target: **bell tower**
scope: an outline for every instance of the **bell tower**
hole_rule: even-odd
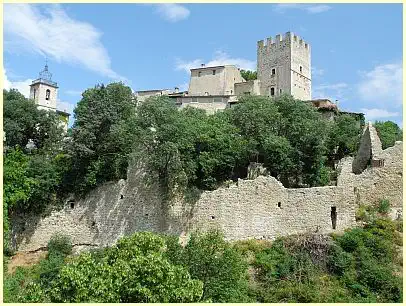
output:
[[[57,101],[57,93],[58,87],[56,82],[52,81],[52,74],[49,72],[47,62],[45,67],[39,74],[39,78],[33,81],[30,87],[30,99],[33,99],[38,106],[39,109],[43,109],[56,111]]]

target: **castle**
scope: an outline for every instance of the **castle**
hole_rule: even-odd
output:
[[[37,104],[38,108],[50,111],[56,112],[59,116],[61,120],[61,125],[66,133],[68,127],[68,123],[70,114],[63,110],[57,109],[57,101],[58,87],[56,82],[52,81],[52,75],[48,69],[48,65],[46,64],[43,70],[39,73],[39,77],[37,79],[33,80],[30,86],[30,99],[34,100],[35,104]]]
[[[233,65],[224,65],[207,67],[203,64],[198,68],[190,69],[191,73],[188,91],[182,92],[177,88],[173,91],[166,89],[136,91],[137,101],[143,102],[150,96],[166,95],[175,99],[177,104],[181,108],[189,106],[205,109],[209,114],[232,106],[238,102],[238,96],[245,94],[252,95],[262,95],[276,97],[286,93],[297,99],[305,101],[311,101],[311,51],[310,44],[291,32],[287,32],[284,37],[276,35],[275,39],[267,37],[266,44],[263,39],[257,42],[257,79],[248,81],[241,76],[240,69]]]

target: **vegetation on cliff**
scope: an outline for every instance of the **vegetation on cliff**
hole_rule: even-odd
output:
[[[48,205],[57,205],[66,193],[82,194],[107,181],[126,178],[128,163],[133,159],[146,161],[152,179],[157,178],[169,193],[197,189],[212,190],[227,181],[246,177],[250,162],[260,162],[287,187],[321,186],[330,184],[334,177],[334,161],[346,155],[354,154],[359,142],[360,130],[355,119],[343,114],[332,122],[325,119],[311,106],[286,95],[274,99],[260,96],[242,96],[238,105],[212,115],[207,115],[201,110],[193,108],[178,109],[169,97],[151,98],[138,106],[130,88],[120,83],[113,83],[106,86],[101,85],[85,90],[74,111],[75,121],[67,136],[63,139],[56,114],[37,109],[33,101],[27,99],[15,90],[3,91],[4,107],[4,129],[6,134],[4,158],[4,199],[3,203],[5,250],[8,251],[9,216],[28,212],[41,213]],[[385,147],[401,137],[401,132],[395,124],[388,122],[376,124]]]

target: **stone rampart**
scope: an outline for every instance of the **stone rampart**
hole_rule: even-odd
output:
[[[379,140],[369,124],[363,135],[363,140],[368,146],[361,145],[359,156],[372,152],[384,162],[378,167],[366,164],[366,169],[359,174],[353,173],[355,159],[347,157],[340,161],[338,168],[339,172],[337,186],[291,189],[285,188],[276,178],[269,176],[260,176],[253,179],[239,180],[237,184],[211,191],[203,192],[197,202],[192,205],[179,200],[166,203],[158,184],[145,184],[145,174],[140,165],[129,170],[127,180],[107,183],[95,189],[82,199],[75,200],[69,199],[62,210],[54,211],[47,217],[25,216],[13,220],[12,234],[14,243],[19,251],[33,251],[45,247],[53,234],[60,233],[70,236],[75,246],[104,246],[111,245],[122,236],[131,234],[138,231],[150,231],[185,236],[192,231],[218,228],[222,230],[227,240],[238,240],[251,238],[266,239],[273,239],[279,236],[309,232],[329,233],[346,229],[355,225],[355,213],[361,204],[374,204],[383,199],[388,199],[397,216],[402,210],[402,151],[402,142],[398,142],[392,147],[382,151]]]

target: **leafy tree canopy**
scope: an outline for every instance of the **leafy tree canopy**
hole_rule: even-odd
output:
[[[396,141],[402,141],[403,137],[403,132],[395,122],[389,121],[382,122],[378,121],[374,125],[381,140],[383,149],[385,149],[394,145]]]
[[[257,73],[256,71],[244,70],[241,69],[240,72],[242,77],[247,81],[252,80],[256,80],[257,78]]]

